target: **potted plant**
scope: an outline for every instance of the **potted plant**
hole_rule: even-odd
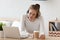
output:
[[[5,24],[1,22],[0,23],[0,31],[3,31],[3,28],[1,27],[5,26]]]

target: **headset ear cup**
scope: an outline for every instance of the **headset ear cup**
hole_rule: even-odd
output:
[[[27,10],[27,13],[29,13],[29,10]]]

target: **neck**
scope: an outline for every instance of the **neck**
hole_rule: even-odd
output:
[[[31,18],[33,19],[29,18],[30,21],[34,22],[36,18]]]

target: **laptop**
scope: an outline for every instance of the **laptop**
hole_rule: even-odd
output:
[[[11,38],[19,38],[20,40],[20,35],[19,28],[17,27],[3,27],[4,37]]]

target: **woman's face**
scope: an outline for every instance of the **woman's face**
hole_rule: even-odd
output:
[[[37,11],[33,9],[30,9],[28,15],[29,18],[31,19],[35,19],[37,14]]]

